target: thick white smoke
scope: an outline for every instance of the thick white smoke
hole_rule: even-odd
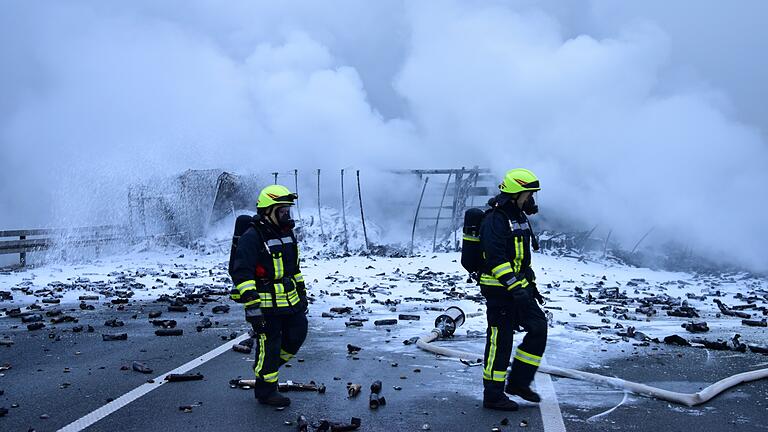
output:
[[[412,48],[396,86],[407,99],[427,143],[481,153],[498,172],[515,165],[533,167],[543,180],[548,208],[582,221],[587,227],[595,224],[613,230],[626,239],[636,239],[651,228],[656,228],[656,241],[683,240],[712,257],[732,256],[757,268],[768,264],[764,254],[768,228],[762,221],[767,202],[762,190],[768,183],[768,150],[758,130],[728,118],[721,110],[719,94],[689,88],[671,92],[660,80],[661,70],[669,61],[669,40],[659,28],[646,22],[630,26],[614,37],[599,40],[584,34],[568,40],[561,35],[559,23],[538,11],[520,13],[501,6],[478,9],[458,6],[437,11],[417,7],[411,14],[414,27]]]
[[[686,33],[687,22],[712,22],[726,5],[666,10],[655,3],[620,10],[605,2],[508,2],[479,0],[471,2],[229,2],[28,2],[4,3],[0,17],[0,56],[7,65],[0,73],[0,228],[97,223],[125,215],[121,210],[128,184],[189,169],[221,168],[237,172],[263,172],[321,168],[336,174],[340,168],[382,169],[412,167],[489,166],[498,173],[515,166],[528,166],[542,177],[544,210],[584,225],[597,224],[630,241],[655,226],[654,241],[677,239],[710,256],[764,270],[768,267],[768,227],[763,223],[768,157],[758,99],[744,91],[744,80],[768,69],[758,50],[739,57],[724,56],[740,65],[729,69],[688,50],[696,40],[757,43],[739,25],[754,22],[754,10],[728,8],[729,25]],[[388,196],[418,195],[418,191],[368,176],[365,188],[374,208],[386,208]],[[749,69],[744,77],[730,72]]]

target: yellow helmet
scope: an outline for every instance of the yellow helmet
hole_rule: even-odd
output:
[[[541,189],[539,180],[534,173],[529,170],[521,168],[516,168],[507,172],[502,183],[498,186],[500,191],[505,193],[514,194],[526,191],[537,191]]]
[[[257,208],[261,209],[280,204],[283,205],[294,205],[294,201],[298,198],[297,194],[291,192],[287,187],[280,185],[271,185],[262,189],[259,195],[257,203]]]

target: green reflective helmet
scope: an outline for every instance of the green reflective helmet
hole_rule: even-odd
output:
[[[264,209],[274,205],[294,205],[294,201],[298,198],[297,194],[291,192],[287,187],[280,185],[271,185],[262,189],[259,195],[257,203],[257,208]]]
[[[498,186],[500,191],[505,193],[514,194],[526,191],[537,191],[541,189],[539,180],[534,173],[529,170],[521,168],[516,168],[507,172],[502,183]]]

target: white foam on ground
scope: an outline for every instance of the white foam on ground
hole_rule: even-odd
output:
[[[346,315],[335,319],[320,318],[321,314],[336,306],[352,306],[355,314],[369,319],[359,331],[377,340],[395,337],[399,340],[422,335],[432,328],[437,311],[424,311],[425,307],[460,306],[469,316],[454,341],[440,342],[466,351],[482,353],[485,338],[467,338],[467,331],[485,332],[486,323],[483,305],[471,300],[443,300],[445,292],[425,290],[424,284],[430,282],[437,288],[445,288],[445,280],[455,280],[454,290],[470,294],[479,294],[479,287],[466,282],[466,275],[459,263],[459,253],[438,253],[412,258],[353,257],[330,259],[310,259],[303,262],[302,272],[315,302],[311,307],[310,325],[323,327],[325,331],[345,330]],[[732,295],[752,287],[766,287],[765,282],[752,279],[701,278],[689,273],[657,271],[608,263],[584,262],[574,259],[535,254],[534,261],[539,287],[550,300],[547,306],[559,306],[563,310],[551,310],[553,321],[567,324],[555,324],[550,330],[547,357],[552,365],[574,367],[604,364],[608,359],[626,356],[636,341],[624,342],[615,336],[614,325],[633,326],[652,337],[662,337],[675,333],[691,338],[679,325],[689,320],[659,315],[648,321],[629,321],[608,317],[610,329],[586,331],[573,329],[576,324],[603,325],[601,316],[587,311],[601,306],[583,304],[574,297],[576,286],[586,290],[602,281],[605,287],[616,287],[636,298],[635,289],[649,294],[666,294],[684,299],[686,293],[700,294],[713,289],[721,290],[725,303],[737,304]],[[70,283],[79,278],[105,282],[119,288],[118,274],[134,275],[146,287],[134,290],[134,299],[154,299],[163,294],[176,294],[199,284],[227,290],[230,285],[226,271],[228,251],[223,248],[213,253],[203,253],[180,248],[169,248],[159,251],[142,251],[123,256],[107,257],[87,264],[46,266],[0,275],[0,289],[5,290],[27,284],[34,290],[46,288],[48,284],[57,281]],[[748,334],[738,318],[724,317],[716,318],[717,306],[711,301],[688,300],[691,305],[699,308],[712,330],[703,337],[729,337],[738,332],[750,338],[747,342],[766,344],[766,332],[756,331]],[[372,325],[375,319],[396,318],[401,312],[421,315],[420,321],[401,322],[388,333],[385,328]],[[389,306],[373,302],[367,294],[346,294],[345,289],[373,288],[379,301],[402,300],[392,312]],[[21,307],[29,305],[41,299],[13,290],[14,300],[1,303],[0,307]],[[84,288],[55,293],[64,304],[76,303],[79,295],[95,294]],[[423,280],[414,279],[412,275],[425,268],[442,274]],[[416,349],[398,342],[384,345],[388,349],[399,351]],[[627,287],[627,282],[638,277],[646,280],[638,287]],[[423,301],[403,301],[407,297],[442,300],[434,304]],[[602,337],[612,339],[613,343],[607,343]],[[365,304],[354,304],[364,298]]]

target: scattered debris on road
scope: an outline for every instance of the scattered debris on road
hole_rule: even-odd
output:
[[[377,409],[381,406],[386,405],[386,400],[384,396],[381,396],[382,386],[381,381],[377,380],[371,384],[371,392],[369,400],[369,405],[370,409]]]
[[[186,373],[184,374],[170,374],[165,377],[165,380],[169,382],[177,382],[194,381],[201,380],[205,377],[199,373]]]
[[[133,361],[131,366],[134,371],[146,374],[150,374],[154,371],[143,363],[135,361]]]

